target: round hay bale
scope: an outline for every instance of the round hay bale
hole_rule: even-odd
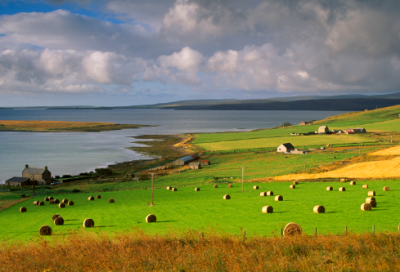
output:
[[[293,185],[298,185],[298,181],[293,181]]]
[[[361,187],[364,189],[368,189],[368,185],[366,184],[365,184]]]
[[[175,192],[176,190],[177,192],[177,188],[173,187],[171,190]]]
[[[54,201],[55,200],[51,200],[50,199],[49,204],[55,204]]]
[[[44,225],[40,227],[39,232],[40,235],[51,235],[52,233],[52,229],[51,227],[47,225]]]
[[[52,217],[52,221],[54,221],[57,217],[61,217],[60,216],[59,214],[54,214]]]
[[[234,186],[232,184],[228,184],[228,188],[232,188]]]
[[[61,203],[57,206],[59,206],[59,208],[65,208],[65,204],[63,203]]]
[[[290,185],[290,189],[295,189],[295,185]]]
[[[114,199],[110,198],[109,201],[109,203],[114,203],[115,202]]]
[[[383,191],[389,191],[391,189],[387,186],[386,185],[383,189]]]
[[[171,186],[167,186],[166,188],[167,190],[171,190],[172,187]]]
[[[55,199],[51,196],[49,196],[49,200],[53,200]]]
[[[370,203],[363,203],[361,206],[361,210],[364,211],[372,210],[372,207]]]
[[[83,225],[85,228],[90,227],[94,227],[94,221],[92,219],[88,218],[84,220]]]
[[[325,209],[324,206],[320,205],[316,205],[313,209],[314,213],[325,213]]]
[[[368,203],[371,204],[372,208],[376,208],[377,206],[376,201],[372,201]]]
[[[53,220],[53,221],[55,225],[63,225],[64,223],[64,219],[60,216],[58,217]]]
[[[74,204],[74,202],[73,201],[69,201],[68,204],[69,206],[73,206]]]
[[[260,196],[263,197],[267,196],[267,193],[266,192],[262,192],[261,191]]]
[[[277,195],[275,198],[275,201],[283,201],[283,197],[281,195]]]
[[[201,188],[197,187],[196,186],[195,191],[200,191],[200,189]]]
[[[285,227],[283,232],[285,237],[292,237],[301,236],[302,234],[302,229],[298,224],[294,223],[288,223]]]
[[[60,203],[59,199],[55,199],[53,200],[54,204],[59,204]]]
[[[341,187],[340,186],[339,191],[346,191],[345,187]]]
[[[346,182],[346,178],[342,178],[341,180],[340,178],[340,182]]]
[[[375,194],[376,196],[375,191],[368,191],[368,196],[375,196]]]
[[[350,184],[351,185],[356,185],[356,182],[355,181],[351,181]]]
[[[25,207],[20,207],[19,211],[22,213],[22,212],[26,212],[27,210],[27,208]]]
[[[152,223],[157,221],[155,220],[157,220],[155,215],[151,214],[150,214],[145,218],[147,219],[145,219],[147,223]]]
[[[228,194],[224,195],[223,198],[224,200],[228,200],[231,199],[230,195]]]
[[[256,185],[254,186],[253,187],[254,190],[258,190],[259,188],[260,187]]]
[[[51,199],[49,197],[45,197],[44,200],[45,201],[49,201]]]
[[[68,199],[63,199],[61,202],[65,204],[68,204]]]
[[[372,197],[367,197],[365,200],[365,202],[370,203],[372,201],[376,201],[375,197],[371,196]]]
[[[38,205],[38,202],[40,201],[33,201],[33,205]]]
[[[38,205],[40,206],[44,206],[44,202],[40,201],[39,201]]]
[[[333,187],[329,186],[325,189],[328,191],[333,191]]]
[[[274,195],[273,191],[268,191],[267,194],[267,196],[273,196]]]
[[[97,199],[101,199],[101,195],[97,195],[96,197]]]
[[[218,188],[218,185],[216,184],[214,184],[213,188]]]
[[[89,196],[88,199],[88,201],[93,201],[94,199],[94,197],[93,196]]]
[[[262,209],[262,213],[273,213],[273,207],[271,206],[264,206]]]

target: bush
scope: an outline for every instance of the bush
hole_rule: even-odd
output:
[[[72,176],[70,175],[63,175],[62,178],[70,178]]]

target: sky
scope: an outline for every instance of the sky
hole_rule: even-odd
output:
[[[183,100],[204,99],[263,99],[273,97],[307,95],[380,94],[400,92],[400,1],[394,0],[152,0],[0,0],[0,107],[21,106],[55,106],[78,105],[113,106],[152,104]]]

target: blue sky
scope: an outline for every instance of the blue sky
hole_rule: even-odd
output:
[[[378,1],[340,0],[336,1],[310,0],[281,1],[277,0],[251,0],[247,1],[231,0],[149,0],[145,1],[133,0],[68,0],[27,0],[17,1],[2,0],[0,4],[0,106],[96,105],[101,106],[149,104],[192,99],[250,99],[300,95],[330,95],[356,93],[373,94],[398,92],[400,84],[400,18],[400,2],[395,0]]]

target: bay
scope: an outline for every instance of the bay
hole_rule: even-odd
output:
[[[317,120],[343,113],[342,111],[206,111],[142,109],[88,110],[54,110],[32,109],[20,109],[18,110],[0,110],[0,120],[43,120],[66,121],[110,122],[124,124],[134,124],[153,125],[149,127],[103,132],[88,132],[84,133],[76,132],[0,132],[0,182],[15,176],[20,176],[25,164],[35,167],[41,167],[48,166],[53,175],[77,174],[118,162],[150,158],[149,157],[125,148],[131,146],[140,146],[140,141],[131,138],[140,135],[195,133],[238,131],[276,127],[284,122],[296,124],[302,121]]]

